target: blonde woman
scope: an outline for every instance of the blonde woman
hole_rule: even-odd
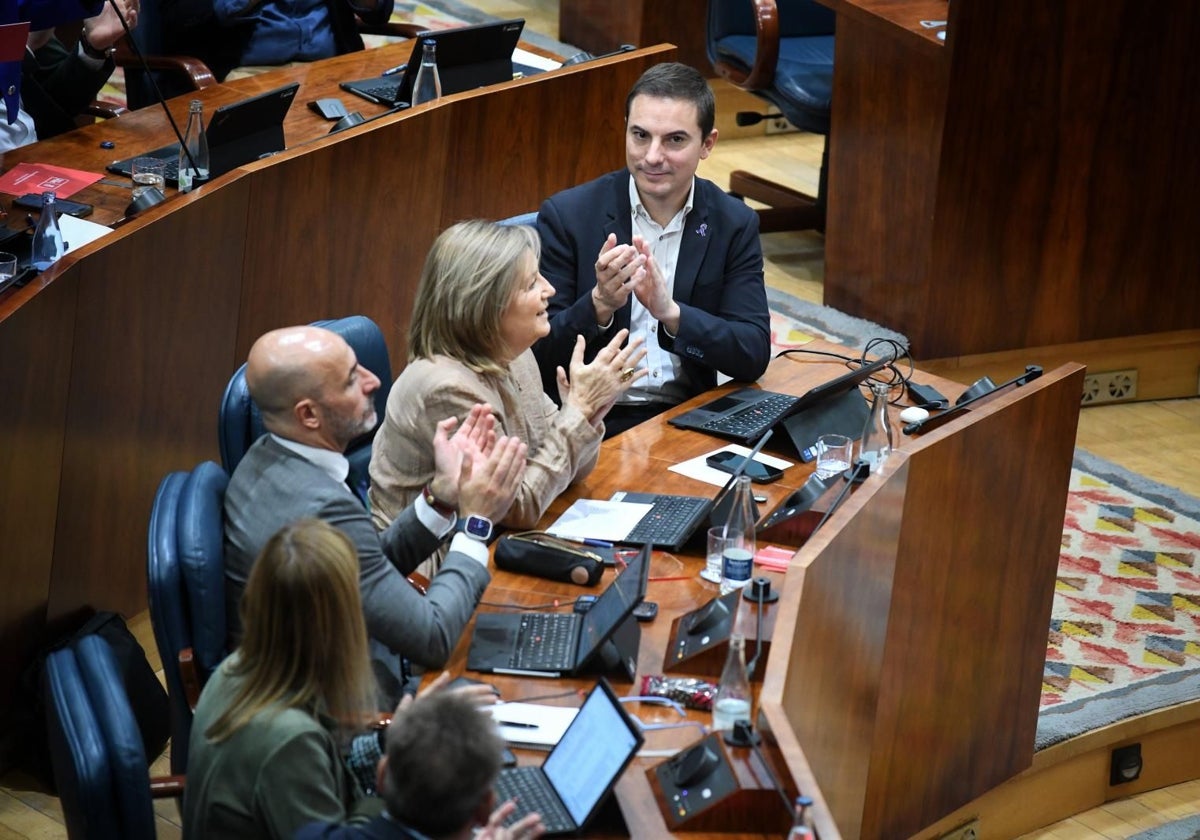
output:
[[[466,221],[450,227],[439,236],[428,255],[417,290],[408,342],[409,362],[390,392],[385,419],[375,438],[370,469],[370,506],[377,526],[384,527],[430,482],[434,469],[432,442],[436,418],[465,417],[473,405],[485,403],[492,408],[499,433],[520,438],[528,447],[527,467],[517,495],[503,522],[512,527],[533,527],[559,494],[574,480],[588,475],[595,465],[604,430],[603,419],[617,398],[646,373],[637,367],[646,354],[639,341],[624,346],[629,332],[622,330],[587,364],[583,363],[584,341],[579,337],[568,370],[557,368],[561,408],[543,393],[541,376],[530,348],[550,331],[546,307],[555,290],[538,271],[540,244],[533,227],[506,226],[484,221]]]
[[[183,810],[183,836],[195,838],[291,838],[299,827],[314,820],[341,823],[357,817],[365,821],[380,810],[380,800],[365,797],[341,760],[339,743],[343,736],[365,724],[376,703],[358,582],[358,561],[351,541],[341,532],[320,520],[306,519],[283,528],[267,542],[254,565],[240,605],[244,633],[240,647],[216,670],[201,694],[192,726]]]

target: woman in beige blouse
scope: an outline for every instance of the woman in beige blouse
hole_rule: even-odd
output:
[[[579,337],[569,371],[558,370],[561,409],[543,392],[540,374],[530,347],[550,331],[546,306],[555,290],[538,271],[540,244],[534,228],[468,220],[446,229],[435,242],[425,264],[416,296],[408,340],[409,362],[390,392],[384,422],[376,434],[370,466],[370,504],[377,526],[384,527],[427,485],[433,474],[433,439],[437,420],[451,416],[463,419],[476,403],[490,405],[500,433],[520,437],[528,446],[528,462],[523,482],[503,524],[521,529],[534,526],[552,501],[574,480],[588,475],[595,464],[604,429],[602,421],[618,396],[646,373],[636,368],[646,353],[637,342],[623,348],[628,332],[623,330],[588,365],[583,363],[583,338]]]

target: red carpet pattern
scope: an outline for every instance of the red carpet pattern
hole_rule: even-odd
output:
[[[1129,686],[1167,674],[1200,668],[1200,523],[1189,515],[1167,507],[1164,499],[1146,499],[1129,489],[1077,468],[1072,473],[1042,692],[1042,708]]]

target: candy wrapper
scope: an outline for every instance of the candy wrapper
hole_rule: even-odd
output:
[[[706,711],[710,711],[718,686],[704,680],[692,678],[670,678],[659,675],[645,675],[642,679],[641,695],[666,697],[679,703],[688,708]]]

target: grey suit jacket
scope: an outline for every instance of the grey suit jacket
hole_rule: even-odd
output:
[[[320,518],[345,532],[356,546],[360,564],[359,580],[368,634],[390,649],[427,668],[441,668],[448,659],[490,579],[489,570],[461,552],[450,551],[423,597],[404,577],[437,549],[440,540],[420,523],[412,506],[405,508],[382,534],[377,532],[365,507],[348,488],[305,459],[265,435],[253,444],[236,468],[225,495],[225,550],[228,620],[240,635],[237,607],[254,561],[266,541],[283,526],[303,517]]]

